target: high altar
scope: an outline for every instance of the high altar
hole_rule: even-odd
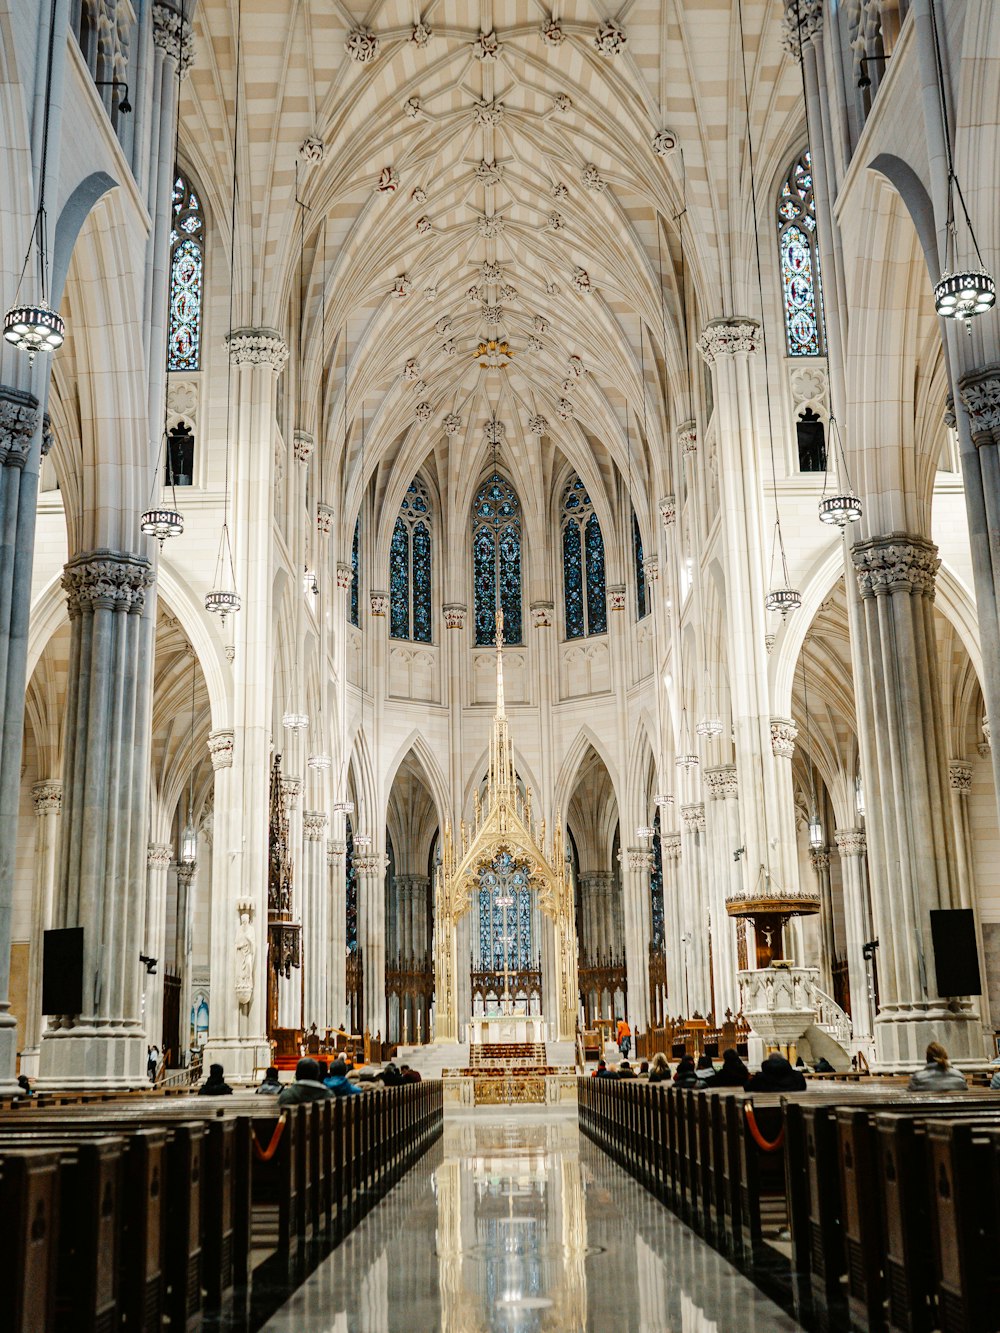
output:
[[[491,737],[488,781],[484,800],[476,796],[473,825],[461,822],[457,846],[449,823],[445,826],[435,888],[436,952],[435,1043],[453,1043],[459,1041],[459,1016],[456,1010],[458,963],[457,923],[469,909],[482,872],[505,854],[526,872],[530,888],[537,893],[539,909],[553,924],[557,1011],[553,1025],[558,1041],[575,1041],[578,1001],[577,948],[572,886],[566,872],[561,816],[556,811],[555,828],[547,845],[544,818],[537,827],[531,809],[531,789],[521,795],[517,784],[504,697],[503,668],[503,615],[498,610],[496,637],[497,673],[497,703]],[[540,1016],[505,1012],[498,1016],[471,1018],[467,1032],[472,1042],[544,1042],[550,1025]]]

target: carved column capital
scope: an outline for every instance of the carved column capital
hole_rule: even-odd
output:
[[[797,725],[791,719],[772,718],[770,724],[772,752],[775,756],[790,759],[794,756],[795,743],[798,732]]]
[[[711,799],[720,800],[730,798],[736,798],[738,794],[737,773],[736,766],[730,764],[704,769],[704,780]]]
[[[322,535],[329,535],[332,529],[332,524],[334,513],[333,507],[319,501],[317,505],[317,530]]]
[[[99,550],[74,557],[64,567],[62,586],[66,593],[69,616],[72,620],[86,611],[94,611],[100,608],[131,614],[141,614],[144,608],[146,591],[155,582],[151,564],[142,557],[109,550]]]
[[[239,366],[269,365],[276,374],[281,372],[288,358],[289,353],[287,345],[278,331],[267,328],[241,328],[227,335],[226,341],[232,364]]]
[[[760,328],[759,322],[749,317],[729,318],[711,320],[698,340],[698,348],[704,360],[711,366],[721,356],[753,353],[757,350]]]
[[[972,782],[972,765],[964,760],[950,760],[948,766],[949,786],[961,795],[970,795]]]
[[[661,835],[661,854],[664,859],[680,860],[682,853],[682,836],[680,832],[672,832]]]
[[[32,787],[32,796],[35,814],[39,816],[51,813],[61,813],[63,794],[63,783],[59,780],[48,780],[35,783]]]
[[[314,451],[315,443],[313,435],[309,432],[296,429],[293,433],[293,450],[295,461],[304,464],[308,464]]]
[[[625,610],[626,604],[626,589],[625,585],[609,585],[607,588],[608,603],[610,610],[619,612]]]
[[[166,869],[172,860],[173,850],[170,845],[150,843],[147,849],[147,866],[156,869]]]
[[[829,869],[830,863],[830,855],[828,849],[824,848],[810,848],[810,860],[814,869],[818,875],[824,871]]]
[[[164,0],[154,0],[152,12],[154,45],[163,50],[168,57],[179,63],[181,76],[186,75],[194,62],[194,49],[191,19],[186,20],[175,5]]]
[[[666,527],[672,526],[676,520],[676,496],[672,494],[662,498],[659,502],[659,509],[662,521]]]
[[[369,597],[370,603],[370,609],[372,617],[385,617],[389,610],[389,603],[390,601],[388,592],[377,590],[372,590]]]
[[[697,832],[704,833],[706,828],[705,819],[705,807],[703,802],[681,806],[680,812],[682,821],[689,832]]]
[[[369,853],[361,855],[354,855],[353,864],[357,875],[365,877],[374,877],[381,871],[385,869],[386,862],[385,853]]]
[[[694,455],[697,451],[697,429],[695,420],[688,420],[680,424],[677,430],[677,443],[683,458],[687,458]]]
[[[627,848],[624,853],[624,859],[630,871],[634,873],[648,873],[652,868],[653,861],[652,852],[638,848]],[[618,859],[623,859],[620,851]]]
[[[336,568],[336,581],[338,589],[345,590],[349,589],[351,585],[353,572],[352,565],[348,562],[338,562]]]
[[[968,415],[972,438],[977,447],[1000,444],[1000,367],[992,366],[967,374],[959,382],[959,392]]]
[[[303,816],[303,830],[305,839],[309,841],[320,841],[324,839],[328,822],[328,817],[324,812],[314,811],[304,811]]]
[[[338,862],[343,866],[343,860],[346,856],[347,846],[345,840],[328,840],[326,849],[327,851],[327,863],[330,868],[335,868]]]
[[[290,813],[297,805],[303,786],[301,779],[288,777],[281,777],[280,782],[280,789],[286,813]]]
[[[234,731],[229,728],[210,732],[207,743],[214,771],[231,767],[233,763],[234,741]]]
[[[467,605],[450,603],[443,606],[443,612],[446,628],[450,630],[464,630],[467,614]]]
[[[197,862],[178,862],[176,869],[177,880],[179,884],[189,889],[196,876],[197,872]]]
[[[823,24],[823,0],[785,0],[785,10],[781,27],[781,41],[783,50],[799,62],[806,47],[812,44],[813,40],[822,34]]]
[[[863,856],[866,851],[866,835],[864,829],[850,828],[836,831],[834,836],[837,847],[842,859],[854,856]]]
[[[922,538],[903,533],[898,533],[857,543],[851,550],[860,596],[865,599],[902,591],[934,599],[936,577],[940,564],[937,545]]]
[[[647,582],[650,583],[658,581],[660,576],[659,559],[655,556],[649,556],[644,561],[644,570]]]
[[[0,386],[0,466],[7,465],[23,469],[27,460],[33,438],[39,422],[38,401],[33,395],[7,386]]]
[[[554,603],[550,601],[537,601],[530,604],[531,623],[534,628],[546,628],[551,627],[554,617]]]

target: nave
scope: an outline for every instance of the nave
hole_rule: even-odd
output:
[[[575,1108],[509,1108],[500,1112],[447,1112],[443,1136],[266,1324],[266,1333],[384,1333],[439,1329],[444,1333],[534,1333],[543,1330],[627,1330],[631,1333],[781,1333],[801,1327],[579,1132]]]

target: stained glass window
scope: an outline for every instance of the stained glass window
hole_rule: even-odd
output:
[[[476,645],[486,645],[495,641],[495,610],[498,596],[504,616],[504,638],[507,643],[522,644],[521,559],[521,517],[518,497],[508,482],[495,472],[478,492],[473,505],[473,548],[475,627]]]
[[[793,164],[782,186],[777,205],[777,221],[787,346],[789,356],[819,356],[823,354],[824,340],[821,279],[817,236],[811,153],[808,148]]]
[[[390,635],[395,638],[429,643],[432,639],[431,624],[431,554],[430,505],[425,488],[416,478],[410,485],[403,500],[394,527],[390,550]]]
[[[636,587],[636,613],[637,619],[642,619],[648,612],[648,605],[646,581],[644,563],[644,552],[642,538],[637,519],[634,510],[632,514],[633,547]]]
[[[528,869],[504,851],[496,856],[491,866],[480,871],[480,965],[484,970],[503,971],[506,965],[510,970],[527,969],[533,967],[531,905]]]
[[[350,621],[355,626],[359,626],[359,596],[360,562],[359,548],[360,544],[360,517],[356,522],[352,543],[351,558]]]
[[[563,571],[566,638],[571,639],[607,632],[607,621],[604,548],[600,524],[581,478],[577,475],[569,483],[563,495],[562,508]]]
[[[345,890],[346,910],[346,937],[348,952],[355,953],[358,947],[358,908],[357,877],[354,861],[354,848],[352,824],[349,816],[346,820]]]
[[[184,174],[178,170],[175,175],[172,198],[172,227],[170,235],[170,276],[167,367],[169,371],[192,371],[200,368],[204,274],[204,217],[199,198]]]
[[[660,810],[657,810],[654,820],[654,832],[652,842],[652,866],[650,879],[652,940],[653,948],[661,949],[664,942],[664,919],[663,872],[661,838]]]

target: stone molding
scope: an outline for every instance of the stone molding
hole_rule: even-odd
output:
[[[100,550],[76,556],[65,565],[61,582],[66,595],[69,616],[72,620],[87,611],[102,609],[141,615],[145,605],[146,592],[153,584],[155,577],[150,562],[141,557],[111,550]]]
[[[345,840],[328,840],[326,849],[327,853],[327,863],[329,868],[335,868],[338,859],[346,857],[347,846]]]
[[[798,732],[797,725],[791,719],[772,718],[770,722],[771,744],[773,756],[792,759],[794,755],[795,743]]]
[[[704,780],[711,799],[718,800],[738,797],[738,791],[737,770],[735,765],[728,764],[704,769]]]
[[[234,731],[230,729],[221,729],[209,733],[207,744],[214,772],[232,766],[234,750]]]
[[[677,510],[675,495],[669,495],[662,498],[659,502],[659,511],[663,522],[666,527],[670,527],[675,523]]]
[[[535,628],[547,628],[552,626],[554,618],[554,603],[550,601],[537,601],[530,604],[531,625]]]
[[[358,63],[364,64],[373,62],[378,54],[380,47],[380,40],[377,34],[370,28],[360,25],[351,30],[345,42],[345,50],[350,57]]]
[[[383,591],[371,590],[369,597],[371,615],[374,617],[384,617],[388,614],[390,598],[387,592]]]
[[[332,530],[332,523],[334,515],[334,509],[325,503],[319,502],[317,506],[316,520],[317,524],[317,531],[322,535],[329,535]]]
[[[38,400],[32,395],[6,386],[0,386],[0,465],[8,465],[23,469],[26,463],[34,436],[39,424]]]
[[[615,880],[615,872],[610,870],[605,871],[590,871],[580,874],[579,881],[581,887],[591,893],[605,894],[610,892]]]
[[[308,464],[314,451],[315,445],[314,436],[309,432],[296,429],[293,433],[293,450],[295,461],[299,463]]]
[[[608,603],[610,610],[620,612],[624,611],[626,606],[626,589],[625,585],[608,585],[607,590]]]
[[[813,868],[818,875],[823,871],[829,869],[830,863],[830,856],[828,848],[810,848],[809,855]]]
[[[599,54],[607,58],[615,57],[623,51],[627,43],[627,37],[626,30],[616,19],[608,18],[599,23],[594,34],[594,44]]]
[[[697,452],[697,429],[695,420],[687,420],[677,428],[677,442],[684,458],[688,458]]]
[[[63,785],[61,780],[47,780],[36,783],[32,786],[32,799],[36,816],[52,813],[61,813],[63,797]]]
[[[268,328],[241,328],[228,335],[226,341],[232,364],[239,366],[269,365],[276,374],[281,372],[287,362],[289,351],[286,343],[278,331]]]
[[[174,5],[161,0],[154,0],[152,12],[153,26],[153,43],[175,62],[179,62],[181,76],[186,75],[194,62],[194,48],[191,18],[186,21]]]
[[[991,366],[964,376],[959,382],[959,393],[968,414],[972,439],[977,447],[1000,444],[1000,366]]]
[[[851,554],[861,598],[866,599],[898,591],[922,595],[934,600],[936,576],[941,563],[936,544],[923,538],[903,533],[897,533],[857,543],[852,547]]]
[[[353,859],[353,865],[357,875],[374,876],[381,870],[385,869],[385,853],[368,853],[360,855],[355,855]]]
[[[970,795],[972,784],[972,765],[964,760],[949,760],[948,767],[949,786],[961,795]]]
[[[783,50],[795,60],[800,61],[805,48],[812,43],[814,39],[822,35],[823,27],[823,0],[785,0],[785,11],[781,25],[781,43]]]
[[[648,873],[653,868],[653,853],[644,849],[630,847],[625,850],[624,857],[629,870],[634,873]],[[623,854],[619,853],[620,860]]]
[[[283,776],[280,780],[280,788],[286,812],[291,812],[297,805],[303,786],[301,779]]]
[[[320,841],[324,839],[329,817],[323,812],[317,811],[303,811],[303,828],[304,836],[307,841]]]
[[[682,806],[680,812],[682,821],[689,832],[697,832],[704,833],[706,829],[705,814],[705,806],[702,802]]]
[[[678,832],[671,832],[661,835],[661,856],[665,859],[680,860],[682,855],[682,835]]]
[[[865,854],[867,846],[865,833],[863,829],[852,828],[852,829],[837,830],[834,836],[841,858],[845,859],[852,856],[860,856]]]
[[[186,885],[189,889],[196,876],[197,872],[197,861],[193,862],[178,862],[176,872],[178,883]]]
[[[345,590],[349,588],[351,584],[353,575],[353,568],[351,564],[347,562],[338,562],[336,568],[336,582],[339,589]]]
[[[754,353],[757,349],[760,327],[759,322],[749,317],[729,318],[711,320],[698,340],[698,348],[704,360],[711,366],[721,356]]]
[[[659,581],[660,575],[659,560],[657,556],[649,556],[644,561],[644,570],[646,579],[648,583]]]
[[[147,849],[147,867],[166,870],[169,866],[173,856],[173,848],[167,844],[159,844],[149,843]]]

